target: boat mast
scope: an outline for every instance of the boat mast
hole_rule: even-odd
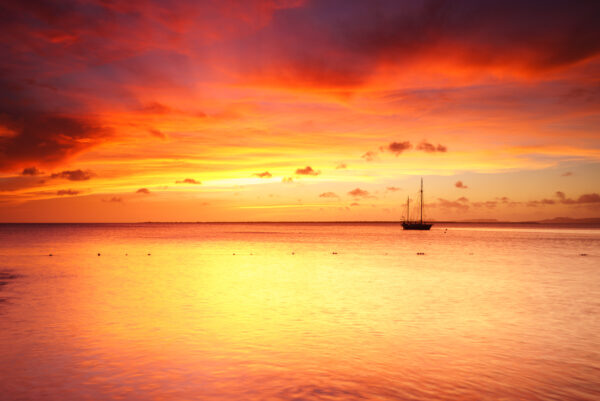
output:
[[[420,200],[421,204],[420,205],[420,221],[422,225],[423,223],[423,180],[421,176],[421,185],[420,196],[421,194]]]
[[[407,214],[406,221],[409,222],[410,222],[409,213],[410,213],[409,202],[409,197],[407,197]]]

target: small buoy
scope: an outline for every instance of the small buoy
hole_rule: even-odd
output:
[[[235,256],[235,253],[231,254]]]
[[[587,256],[589,255],[585,253],[581,253],[580,256]]]
[[[151,256],[151,253],[149,253],[146,255]]]
[[[101,254],[99,253],[96,255],[101,256]]]
[[[47,256],[53,256],[53,254],[51,253]]]
[[[332,254],[337,255],[339,253],[335,252],[332,252]]]
[[[417,255],[425,255],[425,253],[423,252],[417,252]]]
[[[295,255],[295,252],[293,252],[290,254]]]

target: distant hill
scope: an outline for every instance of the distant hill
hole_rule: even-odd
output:
[[[555,217],[557,218],[542,220],[538,221],[538,223],[543,224],[600,224],[600,217],[594,218],[580,218],[576,219],[567,217]]]

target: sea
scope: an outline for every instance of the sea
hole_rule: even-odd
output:
[[[557,226],[529,224],[437,224],[429,231],[405,231],[396,223],[289,223],[169,224],[0,224],[0,399],[5,400],[567,400],[600,400],[600,229],[582,226]]]

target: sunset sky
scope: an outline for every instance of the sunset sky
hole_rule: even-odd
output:
[[[576,218],[600,216],[600,1],[277,1],[1,1],[0,10],[0,222],[401,220],[407,196],[414,197],[423,176],[428,218],[442,220],[490,219],[533,220],[565,216]]]

